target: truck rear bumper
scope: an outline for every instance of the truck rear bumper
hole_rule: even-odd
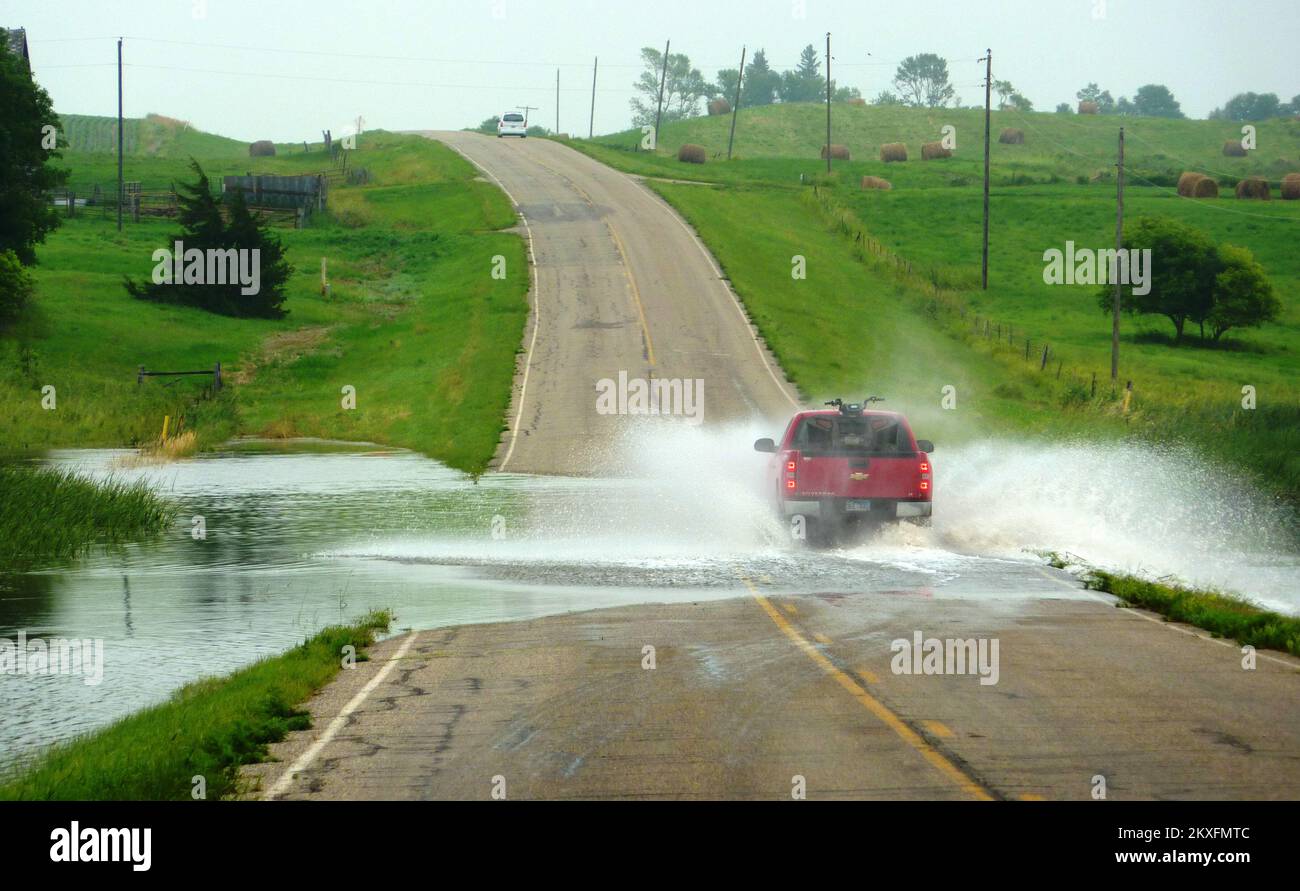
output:
[[[932,501],[901,501],[886,499],[862,499],[869,502],[870,506],[868,510],[858,511],[848,511],[847,506],[848,499],[806,500],[787,499],[782,501],[782,509],[784,516],[789,517],[797,515],[816,518],[855,516],[886,518],[912,518],[932,516]]]

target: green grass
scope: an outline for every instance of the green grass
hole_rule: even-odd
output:
[[[309,715],[298,707],[340,672],[344,646],[355,646],[358,656],[391,621],[389,613],[375,612],[348,626],[327,627],[289,652],[257,662],[226,677],[206,679],[184,686],[163,704],[137,712],[97,732],[54,747],[29,766],[0,783],[0,800],[191,800],[196,775],[205,778],[207,798],[214,799],[237,794],[239,765],[265,760],[268,745],[283,738],[289,731],[309,728]]]
[[[1233,639],[1244,645],[1275,649],[1300,657],[1300,618],[1283,615],[1263,609],[1246,599],[1218,592],[1197,590],[1174,584],[1149,581],[1128,575],[1092,570],[1085,579],[1087,586],[1119,597],[1125,604],[1148,609],[1166,616],[1173,621],[1183,622],[1210,631],[1214,636]]]
[[[830,176],[817,158],[824,131],[824,106],[788,105],[741,111],[734,161],[724,159],[729,120],[700,118],[664,126],[658,153],[636,151],[640,130],[567,143],[601,161],[651,177],[713,183],[713,187],[650,181],[695,227],[721,262],[787,371],[811,397],[881,391],[928,410],[946,383],[957,387],[959,409],[926,419],[949,436],[979,435],[1007,428],[1058,435],[1126,436],[1193,442],[1217,458],[1247,469],[1267,488],[1300,502],[1300,306],[1294,298],[1300,279],[1293,246],[1300,231],[1300,202],[1192,201],[1178,198],[1170,187],[1183,169],[1201,169],[1228,183],[1245,174],[1279,175],[1300,168],[1300,122],[1272,121],[1259,124],[1262,149],[1243,159],[1222,157],[1221,146],[1241,126],[1218,122],[995,112],[989,291],[979,289],[982,204],[982,111],[835,106],[835,141],[849,144],[855,160],[836,163]],[[1043,252],[1073,239],[1079,247],[1113,245],[1115,200],[1113,173],[1115,135],[1121,123],[1128,132],[1126,214],[1171,216],[1202,228],[1218,242],[1247,246],[1264,266],[1284,304],[1283,318],[1260,329],[1230,332],[1224,344],[1170,346],[1160,317],[1125,318],[1121,349],[1121,380],[1134,380],[1132,411],[1124,414],[1109,383],[1110,322],[1096,305],[1096,286],[1048,286],[1042,281]],[[920,163],[919,143],[937,139],[944,123],[957,127],[957,158]],[[907,141],[913,159],[902,165],[875,160],[880,142]],[[672,153],[684,141],[704,144],[711,158],[704,166],[678,163]],[[1025,146],[998,145],[995,135],[1005,125],[1026,130]],[[890,179],[893,191],[861,191],[856,184],[867,173]],[[1004,342],[975,336],[975,317],[1002,326]],[[808,257],[808,281],[790,280],[792,255]],[[1258,409],[1241,408],[1242,386],[1256,387]],[[882,246],[884,260],[855,241],[858,234]],[[1038,372],[1043,345],[1050,346],[1047,372]],[[1034,359],[1023,358],[1026,336]]]
[[[206,446],[233,433],[322,436],[376,441],[418,449],[469,473],[481,472],[494,453],[508,405],[516,355],[527,314],[528,273],[524,245],[516,234],[496,231],[515,224],[513,209],[503,193],[480,181],[473,166],[441,144],[417,137],[370,132],[362,136],[352,163],[371,170],[371,185],[333,187],[330,212],[305,230],[277,230],[297,271],[290,283],[285,320],[234,320],[193,309],[133,301],[121,287],[122,276],[145,278],[152,272],[152,250],[168,243],[177,227],[166,220],[128,224],[121,234],[93,208],[64,224],[39,251],[35,309],[0,337],[0,453],[24,453],[57,446],[133,446],[157,437],[165,414],[197,431]],[[202,400],[205,378],[157,378],[136,386],[136,369],[182,370],[208,368],[220,360],[230,392],[220,400]],[[329,161],[318,151],[257,162],[255,170],[323,170]],[[140,158],[129,161],[146,181],[151,170],[184,177],[184,159]],[[64,161],[80,174],[106,166],[105,156],[68,151]],[[206,161],[208,174],[249,169],[248,159]],[[320,258],[328,258],[332,299],[319,294]],[[357,409],[344,411],[341,390],[346,384],[356,388]],[[55,386],[57,409],[41,408],[42,387]],[[507,278],[490,276],[494,255],[506,257]]]
[[[71,472],[48,468],[33,469],[0,465],[0,569],[14,570],[77,556],[95,544],[125,542],[161,532],[171,520],[170,507],[144,483],[129,484],[114,480],[96,482]]]
[[[1232,122],[996,111],[992,113],[992,165],[995,184],[1024,179],[1042,182],[1101,176],[1113,180],[1118,126],[1126,127],[1126,166],[1134,176],[1166,178],[1192,168],[1232,181],[1247,175],[1264,175],[1275,182],[1285,173],[1300,170],[1300,121],[1279,119],[1256,123],[1259,149],[1240,159],[1222,156],[1223,142],[1241,137],[1241,124]],[[852,162],[834,165],[854,176],[888,169],[895,185],[976,183],[982,181],[984,115],[981,109],[925,109],[837,104],[832,107],[833,142],[849,146]],[[818,154],[825,139],[825,106],[820,104],[783,104],[740,110],[733,157],[762,168],[766,178],[798,181],[798,172],[815,173],[826,169]],[[573,142],[608,149],[650,174],[663,172],[691,179],[731,179],[744,174],[725,162],[731,116],[695,118],[662,126],[657,154],[635,151],[643,136],[639,129]],[[921,163],[920,146],[925,141],[938,141],[945,124],[956,129],[956,152],[952,159]],[[904,141],[910,154],[908,163],[884,165],[877,160],[880,144]],[[702,166],[676,162],[676,148],[687,142],[704,146],[711,160]],[[1017,128],[1026,132],[1024,145],[1002,145],[997,140],[1002,128]]]

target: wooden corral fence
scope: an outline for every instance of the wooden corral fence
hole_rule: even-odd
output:
[[[324,173],[286,176],[249,174],[242,176],[224,176],[222,182],[223,195],[242,190],[247,205],[266,222],[282,224],[286,221],[300,229],[314,212],[323,211],[327,204],[330,176]]]

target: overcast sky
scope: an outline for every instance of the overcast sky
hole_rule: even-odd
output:
[[[869,97],[888,87],[898,60],[918,52],[936,52],[946,57],[962,104],[982,102],[980,54],[993,47],[996,79],[1008,79],[1041,110],[1051,110],[1093,80],[1118,98],[1151,81],[1169,86],[1189,116],[1200,117],[1239,91],[1276,92],[1285,101],[1300,92],[1300,16],[1296,0],[940,0],[877,2],[838,0],[456,0],[3,0],[0,25],[27,28],[34,70],[61,113],[116,114],[115,37],[125,36],[125,113],[134,118],[152,111],[189,121],[200,129],[242,139],[316,140],[324,127],[339,131],[360,114],[370,129],[462,128],[508,108],[531,104],[536,122],[556,125],[555,72],[560,70],[560,130],[586,135],[594,56],[600,59],[595,116],[596,133],[625,129],[642,45],[662,47],[667,38],[712,80],[720,67],[736,67],[742,44],[765,49],[774,68],[793,68],[804,44],[824,47],[825,32],[832,31],[834,78]]]

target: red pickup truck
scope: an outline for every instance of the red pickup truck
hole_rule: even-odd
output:
[[[791,419],[779,443],[767,437],[754,443],[756,451],[772,454],[767,478],[780,516],[787,518],[803,517],[792,524],[792,531],[815,543],[833,543],[862,528],[901,519],[928,525],[932,510],[933,476],[929,454],[934,449],[932,442],[915,439],[906,418],[900,413],[865,409],[864,405],[836,400],[826,403],[832,408],[799,412]],[[865,404],[883,401],[878,397],[870,397]]]

